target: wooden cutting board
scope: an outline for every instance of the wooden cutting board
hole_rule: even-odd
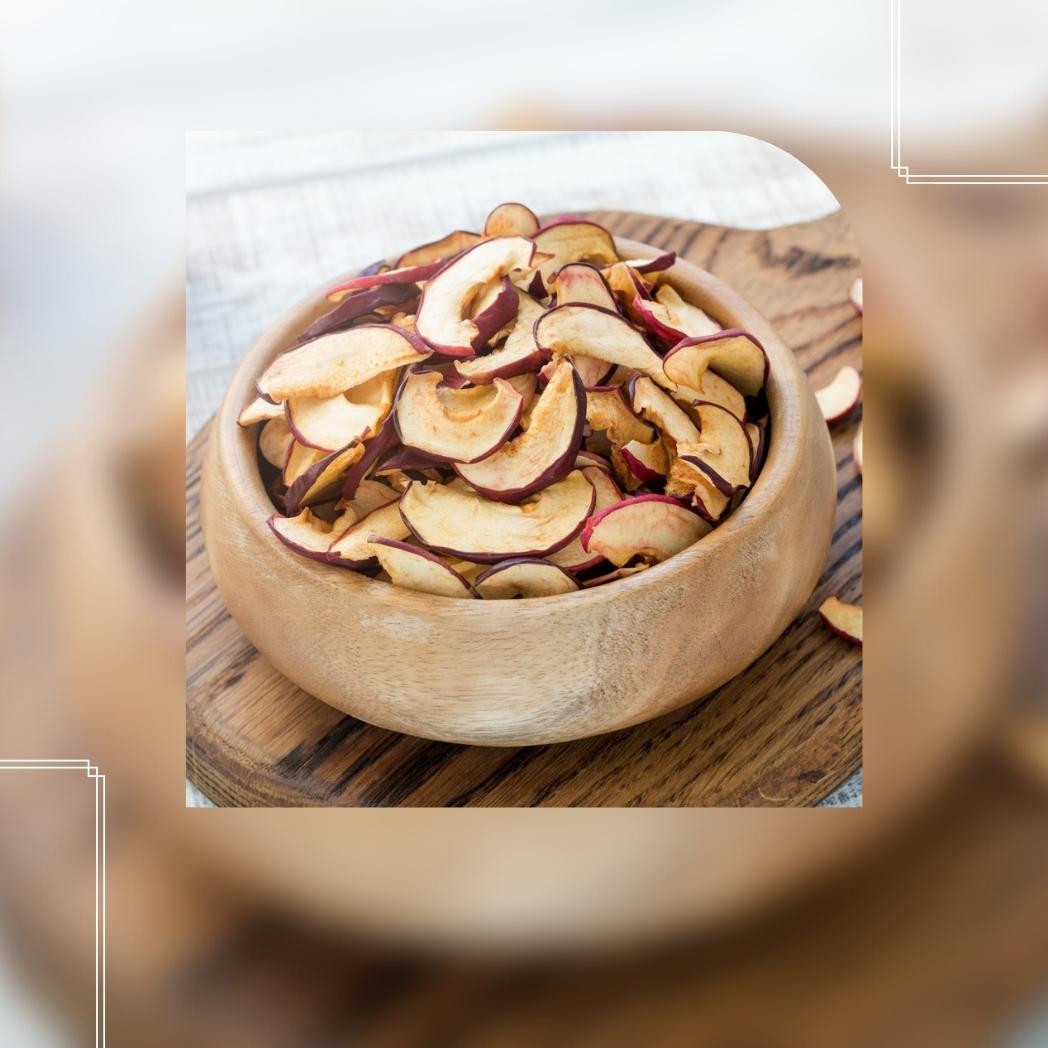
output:
[[[228,613],[211,577],[199,521],[200,468],[207,431],[199,432],[187,449],[187,774],[216,804],[259,806],[803,806],[818,803],[860,767],[862,756],[862,652],[826,631],[814,610],[827,595],[862,601],[862,487],[850,455],[855,421],[833,429],[839,486],[836,530],[825,573],[807,608],[774,645],[746,671],[700,702],[635,728],[566,744],[508,749],[468,747],[419,739],[376,728],[324,705],[283,678],[250,645]],[[816,388],[828,382],[843,364],[862,365],[862,326],[847,293],[861,269],[848,220],[839,212],[813,222],[766,231],[748,231],[620,212],[596,212],[593,216],[617,234],[674,251],[730,283],[763,312],[797,354]]]

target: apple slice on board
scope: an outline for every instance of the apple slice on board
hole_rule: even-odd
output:
[[[351,466],[364,455],[364,445],[358,442],[327,454],[310,450],[322,457],[312,463],[288,484],[284,497],[284,508],[288,515],[296,514],[304,506],[327,499],[339,491]]]
[[[523,504],[515,505],[487,500],[459,479],[446,484],[413,482],[401,497],[400,510],[405,522],[418,540],[434,551],[480,563],[492,563],[517,556],[544,556],[568,544],[581,529],[590,513],[595,498],[594,489],[580,471],[573,471],[563,480],[551,485]]]
[[[553,355],[559,356],[579,354],[595,357],[610,364],[628,367],[649,375],[661,385],[669,385],[661,360],[641,334],[620,314],[595,306],[570,304],[549,309],[535,324],[535,338],[540,348]]]
[[[334,529],[341,522],[342,518],[334,525],[317,517],[308,507],[295,516],[288,518],[274,512],[267,520],[268,525],[278,539],[295,552],[310,559],[329,564],[338,564],[340,560],[337,554],[333,554],[328,551]],[[343,514],[347,526],[353,522],[353,513]]]
[[[594,489],[595,498],[591,516],[623,500],[624,496],[612,477],[605,469],[593,466],[588,466],[581,470]],[[590,553],[583,548],[579,537],[576,537],[565,547],[549,555],[548,560],[569,572],[578,573],[595,567],[600,564],[603,558],[600,554]]]
[[[312,397],[290,398],[285,405],[288,424],[298,443],[325,451],[338,449],[377,431],[391,411],[399,370],[390,370],[377,375],[358,386],[334,397],[316,398]]]
[[[701,309],[684,301],[672,286],[664,284],[655,291],[655,300],[646,300],[639,295],[633,299],[632,310],[657,337],[670,344],[675,344],[686,338],[703,336],[719,332],[722,327]]]
[[[572,469],[580,446],[586,406],[586,395],[579,376],[569,361],[561,361],[531,412],[528,429],[489,456],[470,464],[464,462],[453,465],[456,472],[475,489],[489,498],[509,502],[519,501],[542,487],[561,479]]]
[[[386,270],[380,273],[358,275],[328,290],[324,296],[331,302],[339,302],[355,291],[388,284],[411,284],[427,280],[435,274],[444,264],[441,259],[428,264]]]
[[[863,641],[863,607],[842,602],[835,596],[831,596],[820,605],[819,613],[824,623],[834,632],[854,644],[861,645]]]
[[[397,308],[408,308],[418,299],[418,288],[411,284],[389,284],[358,292],[347,297],[333,308],[317,317],[299,336],[298,343],[302,344],[325,335],[340,331],[353,326],[362,326],[375,311],[386,306]]]
[[[615,263],[618,259],[613,238],[609,232],[597,223],[568,216],[563,216],[541,228],[531,236],[539,250],[553,256],[539,264],[538,271],[547,287],[554,272],[567,264],[577,262],[588,262],[603,266]]]
[[[663,360],[664,373],[675,383],[694,389],[700,388],[703,376],[708,367],[727,380],[746,396],[757,396],[767,380],[768,363],[764,350],[756,338],[740,329],[727,329],[714,334],[686,339],[670,349]]]
[[[275,419],[284,415],[284,408],[282,403],[273,403],[262,398],[258,397],[242,410],[237,420],[238,425],[246,428],[257,424]]]
[[[429,356],[429,348],[415,336],[391,325],[366,325],[322,337],[281,355],[266,369],[257,384],[260,393],[273,400],[286,400],[293,397],[332,397],[359,386],[382,373],[422,361]]]
[[[840,421],[850,414],[860,401],[862,394],[862,377],[854,367],[844,366],[837,373],[833,380],[826,386],[818,390],[815,395],[824,419],[830,424]]]
[[[478,386],[463,390],[440,389],[441,375],[437,372],[409,373],[400,391],[395,412],[397,428],[404,446],[423,452],[436,460],[472,463],[491,455],[504,445],[518,424],[523,406],[523,398],[509,382],[497,378],[492,386]]]
[[[750,439],[741,423],[731,413],[717,405],[699,404],[696,409],[699,415],[701,433],[698,442],[680,442],[677,447],[678,457],[700,469],[723,494],[730,498],[738,491],[749,486],[753,457]]]
[[[656,426],[662,434],[677,443],[686,442],[697,442],[700,438],[700,431],[682,408],[647,376],[642,375],[632,380],[628,391],[633,411]]]
[[[429,264],[438,261],[447,261],[481,242],[484,238],[479,234],[461,230],[456,230],[441,239],[419,246],[407,252],[396,261],[396,269]]]
[[[410,533],[400,513],[400,498],[384,504],[353,522],[341,532],[334,532],[335,538],[329,542],[328,552],[337,557],[338,562],[346,566],[359,568],[370,564],[375,559],[375,551],[368,541],[375,538],[382,538],[400,541],[409,537]]]
[[[863,314],[863,282],[862,278],[857,278],[852,285],[849,296],[853,306],[860,316]]]
[[[857,469],[860,475],[862,475],[863,467],[863,432],[861,423],[853,443],[853,458]]]
[[[484,233],[485,237],[531,236],[539,230],[541,223],[532,210],[519,202],[507,202],[496,206],[488,215],[484,224]]]
[[[414,545],[401,541],[373,536],[367,542],[394,586],[443,597],[473,599],[476,595],[466,579],[433,553]]]
[[[669,461],[665,445],[661,440],[656,440],[649,444],[640,443],[635,441],[623,445],[618,451],[630,473],[641,484],[661,484],[665,479],[669,470]]]
[[[454,366],[459,375],[478,385],[493,382],[496,377],[509,378],[536,370],[546,357],[536,344],[534,336],[534,324],[545,310],[528,294],[516,287],[518,302],[516,317],[503,345],[482,356],[466,360],[456,360]]]
[[[290,449],[295,440],[282,413],[281,416],[270,420],[261,429],[259,435],[259,450],[263,458],[271,465],[283,471]]]
[[[469,318],[468,313],[480,290],[515,271],[531,269],[535,251],[535,244],[526,237],[498,237],[482,242],[458,255],[426,283],[416,314],[416,329],[419,336],[432,348],[448,356],[472,358],[485,340],[513,317],[509,312],[502,323],[490,329],[485,335],[476,321]],[[517,310],[516,289],[511,285],[503,301]]]
[[[609,441],[614,445],[620,446],[632,441],[648,443],[655,439],[655,429],[636,416],[627,402],[625,390],[621,385],[587,389],[586,420],[592,429],[606,433]]]
[[[649,494],[627,499],[595,515],[588,520],[581,536],[582,545],[587,551],[599,553],[617,567],[622,567],[636,556],[651,562],[660,562],[678,553],[709,533],[711,526],[698,515],[670,496]]]
[[[479,596],[485,599],[508,599],[552,596],[576,591],[579,587],[573,578],[561,567],[540,558],[514,558],[493,565],[477,577],[474,585]]]

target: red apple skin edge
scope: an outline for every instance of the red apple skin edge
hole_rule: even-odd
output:
[[[633,267],[639,273],[643,275],[664,271],[670,268],[674,265],[677,256],[675,251],[670,251],[658,256],[655,258]]]
[[[350,469],[343,483],[342,497],[350,501],[355,495],[360,482],[368,476],[377,461],[398,442],[392,411],[374,438],[367,442],[364,454]]]
[[[380,306],[389,305],[402,305],[417,295],[417,288],[410,284],[385,284],[346,298],[333,309],[323,314],[315,320],[299,335],[298,341],[299,345],[324,335],[343,330],[352,325],[354,321]]]
[[[637,294],[632,303],[632,308],[642,319],[652,333],[665,342],[675,346],[687,338],[686,333],[668,325],[655,315],[651,308],[651,300],[646,300]]]
[[[678,499],[668,495],[652,494],[644,494],[628,499],[609,507],[590,517],[582,530],[580,541],[584,549],[589,553],[589,541],[597,525],[606,517],[613,512],[621,509],[624,504],[637,504],[641,502],[662,502],[686,509],[690,512],[695,512]]]
[[[315,561],[325,564],[346,567],[353,567],[353,562],[347,561],[335,554],[324,551],[315,551],[289,541],[276,527],[276,520],[286,519],[280,513],[275,513],[269,516],[266,522],[273,534],[286,546],[298,554]]]
[[[329,289],[324,295],[331,301],[340,301],[331,297],[336,295],[343,296],[349,292],[389,284],[412,284],[431,278],[445,263],[443,259],[426,265],[406,267],[402,269],[391,269],[381,273],[361,274]]]
[[[686,347],[724,340],[737,337],[744,337],[754,344],[760,351],[763,357],[764,365],[762,387],[767,386],[769,374],[769,363],[767,354],[758,339],[750,333],[742,329],[733,328],[723,330],[706,335],[687,338],[672,347],[664,356],[664,362],[680,350]]]
[[[635,478],[643,483],[660,483],[665,480],[665,476],[651,469],[624,447],[619,450]]]
[[[725,480],[716,470],[703,460],[695,456],[681,456],[682,460],[687,462],[704,473],[715,487],[728,498],[732,497],[746,485],[734,486]],[[751,472],[752,470],[752,457],[751,459]]]
[[[838,636],[844,639],[853,645],[861,647],[863,643],[861,639],[854,636],[846,631],[839,628],[824,614],[820,610],[819,614],[821,619],[825,626]]]
[[[417,555],[439,565],[463,584],[467,591],[477,596],[473,586],[460,574],[427,549],[407,542],[374,536],[370,536],[368,540],[370,544],[377,544],[397,549]]]
[[[498,574],[503,570],[521,564],[537,564],[547,567],[554,567],[574,583],[576,581],[571,573],[558,565],[554,565],[540,557],[516,556],[493,564],[477,576],[475,581],[478,585],[487,579]]]

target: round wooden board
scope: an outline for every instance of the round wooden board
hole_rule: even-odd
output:
[[[630,730],[564,744],[512,749],[468,747],[419,739],[376,728],[322,704],[278,674],[245,639],[229,615],[211,577],[199,522],[199,478],[206,428],[187,448],[187,775],[217,804],[257,806],[804,806],[818,803],[860,767],[862,751],[862,651],[833,636],[822,625],[814,609],[829,594],[860,602],[862,593],[862,488],[850,454],[856,421],[835,427],[833,434],[839,481],[837,524],[827,568],[807,609],[752,667],[704,700]],[[862,325],[847,295],[861,268],[851,229],[841,211],[814,222],[766,231],[748,231],[620,212],[596,212],[593,216],[617,234],[676,251],[731,284],[763,312],[797,354],[814,385],[822,386],[846,363],[862,368]]]

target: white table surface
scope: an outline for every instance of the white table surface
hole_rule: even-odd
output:
[[[186,259],[187,291],[186,440],[212,415],[239,360],[265,327],[294,300],[334,274],[362,266],[399,248],[434,239],[453,228],[478,228],[490,207],[503,200],[520,199],[539,213],[600,208],[643,212],[748,228],[766,228],[818,218],[836,209],[836,201],[821,181],[791,156],[755,139],[715,132],[454,132],[354,131],[289,136],[266,134],[190,134],[187,141]],[[828,806],[862,806],[861,771],[822,803]],[[208,807],[211,803],[187,781],[187,805]]]

